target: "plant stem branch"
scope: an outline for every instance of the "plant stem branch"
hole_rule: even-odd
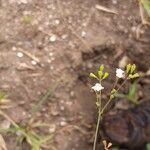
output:
[[[96,150],[96,148],[98,133],[99,128],[101,117],[102,117],[100,111],[101,113],[102,105],[101,98],[102,94],[101,90],[99,94],[96,93],[97,102],[99,103],[98,110],[98,118],[96,128],[94,141],[93,150]],[[99,81],[100,83],[101,85],[101,80]]]
[[[96,150],[97,138],[98,134],[99,126],[101,119],[101,113],[99,112],[97,123],[96,128],[95,136],[94,141],[93,150]]]

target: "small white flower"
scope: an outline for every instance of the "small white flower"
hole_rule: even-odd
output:
[[[91,88],[96,92],[98,92],[102,90],[103,89],[105,88],[99,83],[97,83]]]
[[[119,78],[124,78],[125,77],[125,73],[122,69],[118,69],[117,67],[116,72],[116,76]]]

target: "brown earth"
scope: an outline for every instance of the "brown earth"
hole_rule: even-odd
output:
[[[43,149],[70,150],[91,150],[96,118],[94,94],[90,90],[88,75],[91,71],[95,71],[100,64],[104,64],[107,70],[112,73],[112,77],[105,83],[106,93],[111,86],[114,78],[114,69],[121,63],[119,63],[126,55],[130,63],[136,63],[139,71],[145,74],[150,68],[150,30],[150,26],[144,25],[139,32],[141,36],[137,38],[136,34],[141,23],[141,19],[137,0],[129,0],[125,1],[113,0],[88,0],[84,1],[80,0],[45,0],[41,1],[37,0],[0,0],[0,90],[7,93],[11,107],[4,110],[15,122],[19,123],[26,122],[31,116],[31,112],[33,108],[45,94],[49,88],[53,88],[57,82],[59,82],[57,87],[54,91],[52,96],[47,99],[40,112],[37,113],[36,120],[48,124],[48,128],[41,131],[41,133],[55,134],[53,141],[49,143],[48,147]],[[149,99],[150,86],[149,85],[150,81],[148,76],[140,78],[138,83],[140,99]],[[5,138],[8,150],[14,150],[14,136],[10,135]],[[117,12],[116,14],[104,12],[95,8],[95,4],[99,4]],[[30,149],[26,147],[25,150]]]

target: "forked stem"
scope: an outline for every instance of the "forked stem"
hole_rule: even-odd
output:
[[[96,150],[96,146],[97,142],[98,133],[100,122],[102,118],[102,116],[105,110],[113,98],[111,94],[110,97],[106,104],[105,104],[103,108],[101,108],[101,92],[100,90],[100,94],[96,94],[97,100],[98,103],[99,101],[99,105],[98,109],[100,109],[98,111],[99,115],[98,113],[98,118],[96,128],[95,135],[94,139],[93,150]],[[120,90],[122,86],[126,83],[127,79],[127,77],[124,82],[120,85],[116,91],[117,92]],[[118,82],[118,79],[117,79],[113,87],[114,90]]]

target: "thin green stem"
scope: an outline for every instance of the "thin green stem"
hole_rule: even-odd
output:
[[[112,89],[112,90],[115,89],[116,85],[117,86],[119,78],[117,78]]]
[[[111,97],[113,95],[110,95],[110,96],[109,100],[107,102],[104,106],[100,113],[102,115],[105,110],[113,98],[114,97]],[[120,85],[116,91],[117,93],[121,88],[126,82],[127,80],[127,77],[121,85]],[[116,86],[115,84],[114,88]],[[117,81],[116,84],[118,81],[117,79]]]
[[[96,150],[97,139],[99,127],[101,119],[101,113],[99,112],[97,123],[96,128],[94,141],[93,150]]]
[[[126,78],[118,88],[116,91],[117,93],[119,91],[126,82],[128,78]]]
[[[101,98],[101,93],[102,95],[101,90],[99,94],[97,92],[96,95],[97,101],[99,104],[98,111],[99,115],[98,113],[98,118],[96,128],[94,141],[93,150],[96,150],[96,148],[98,133],[99,127],[102,116],[103,113],[113,98],[111,94],[110,97],[106,104],[105,104],[103,108],[102,109]],[[125,83],[127,81],[127,77],[125,80],[119,87],[116,91],[117,93]],[[113,87],[113,89],[117,86],[118,80],[117,78]],[[101,80],[99,80],[99,81],[101,85]]]
[[[98,110],[98,118],[96,128],[94,141],[93,150],[96,150],[96,148],[98,133],[99,127],[101,118],[101,114],[100,114],[102,106],[101,97],[102,94],[100,90],[100,93],[96,93],[97,102],[99,103]],[[101,80],[99,81],[100,83],[101,85]]]
[[[112,100],[111,95],[109,99],[107,102],[104,106],[100,113],[101,116],[111,101]]]

